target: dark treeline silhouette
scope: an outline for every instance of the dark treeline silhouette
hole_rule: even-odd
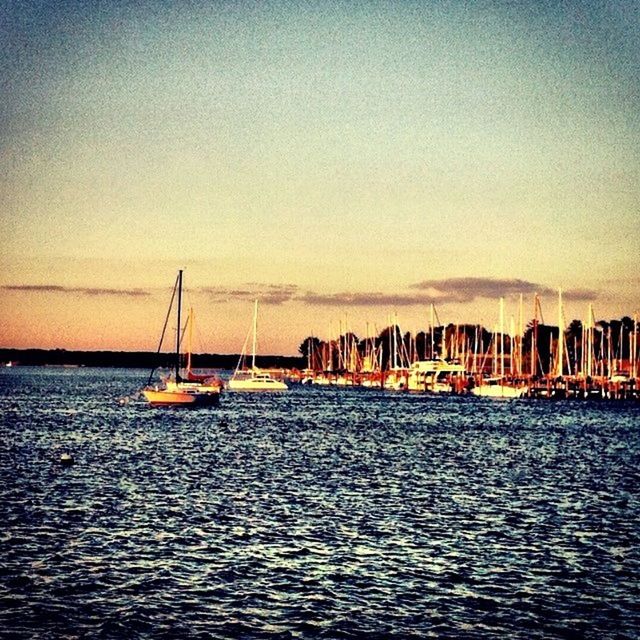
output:
[[[11,362],[15,364],[26,366],[81,366],[139,368],[171,368],[174,363],[174,355],[167,353],[112,351],[70,351],[63,349],[48,350],[36,349],[12,349],[2,348],[0,352],[0,362]],[[239,354],[192,354],[192,365],[194,369],[234,369],[239,361]],[[299,357],[265,355],[256,357],[257,366],[267,368],[299,368],[303,360]]]

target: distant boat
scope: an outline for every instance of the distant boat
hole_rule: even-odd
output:
[[[216,379],[195,379],[190,368],[190,358],[185,376],[181,375],[180,368],[181,320],[182,288],[183,273],[180,269],[173,291],[169,308],[168,319],[177,293],[176,314],[176,337],[175,360],[173,378],[164,379],[161,384],[152,386],[151,381],[155,369],[151,372],[147,386],[143,391],[145,397],[152,407],[185,407],[218,406],[222,385]],[[162,345],[163,330],[160,345]]]
[[[480,384],[475,386],[471,389],[471,393],[476,396],[494,398],[521,398],[527,393],[528,389],[527,385],[509,383],[505,378],[504,347],[504,298],[500,297],[500,320],[499,333],[497,330],[494,337],[494,350],[499,350],[499,370],[494,371],[494,377],[481,379]],[[498,336],[500,336],[500,342],[498,345]]]
[[[235,391],[284,391],[288,390],[288,386],[283,382],[274,378],[270,374],[253,371],[248,375],[244,377],[240,375],[229,380],[228,389]]]
[[[409,391],[428,391],[434,393],[446,393],[452,391],[452,382],[455,377],[462,378],[467,374],[464,365],[457,362],[448,361],[440,358],[434,358],[429,360],[422,360],[414,362],[409,369],[408,384]]]
[[[258,301],[256,300],[254,304],[254,312],[252,330],[252,353],[251,368],[247,369],[243,367],[246,358],[247,344],[250,334],[247,335],[237,367],[227,385],[229,390],[236,391],[284,391],[288,390],[287,384],[280,380],[275,379],[268,373],[262,371],[256,367],[255,362],[257,343],[257,321]]]
[[[387,372],[384,381],[384,388],[388,390],[399,391],[404,391],[407,386],[407,379],[406,370],[398,367],[394,367]]]
[[[471,393],[476,396],[495,398],[522,398],[527,392],[527,386],[516,386],[508,384],[501,378],[487,378],[482,380],[481,384],[472,388]]]

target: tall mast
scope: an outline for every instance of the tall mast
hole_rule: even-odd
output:
[[[181,323],[181,313],[182,291],[182,286],[183,270],[179,270],[178,279],[178,290],[177,313],[176,342],[175,379],[177,383],[179,381],[180,353]]]
[[[534,377],[537,373],[537,344],[538,322],[538,296],[536,292],[534,295],[534,316],[531,337],[531,357],[530,374]]]
[[[518,368],[517,349],[514,349],[515,341],[515,321],[513,315],[510,318],[510,339],[509,341],[510,351],[509,370],[511,375],[514,375],[514,373],[518,373],[517,368]],[[515,355],[516,361],[514,364],[514,356]]]
[[[478,341],[479,329],[479,325],[475,325],[474,345],[472,363],[472,373],[475,374],[476,372],[477,361]]]
[[[500,299],[500,377],[503,378],[504,376],[504,299],[502,296]]]
[[[434,306],[431,302],[430,309],[430,343],[431,341],[430,348],[430,359],[435,359],[434,350]]]
[[[610,378],[612,374],[612,362],[613,358],[612,345],[612,341],[611,322],[607,329],[607,374]]]
[[[523,363],[522,359],[523,353],[524,316],[523,309],[523,294],[520,294],[519,303],[518,331],[517,344],[517,374],[522,376],[523,370]]]
[[[498,326],[494,324],[492,341],[493,343],[493,352],[492,375],[496,377],[499,373],[498,362]]]
[[[591,302],[589,305],[589,311],[587,331],[587,354],[586,375],[590,377],[593,375],[592,355],[593,351],[593,341],[594,335],[593,330],[594,326],[593,317],[593,306]]]
[[[344,321],[344,357],[343,355],[344,363],[344,369],[349,371],[351,366],[351,342],[349,334],[348,321],[347,313],[345,314]]]
[[[187,371],[191,371],[192,359],[193,330],[194,319],[194,315],[193,308],[190,306],[189,313],[188,323],[189,327],[188,341],[187,360]]]
[[[638,316],[637,311],[634,315],[633,343],[632,352],[631,359],[632,357],[632,376],[635,380],[637,377],[637,346],[638,324]]]
[[[561,377],[563,373],[564,345],[564,329],[563,324],[562,301],[562,292],[559,287],[558,294],[558,326],[559,332],[557,354],[557,366],[556,373],[557,377]]]
[[[397,313],[394,313],[394,329],[393,333],[394,339],[394,369],[398,369],[398,352],[399,348],[398,341],[398,334],[399,330],[397,318]]]
[[[389,314],[389,321],[392,326],[391,344],[391,368],[394,369],[396,368],[396,328],[395,324],[392,325],[392,318]]]
[[[342,329],[342,320],[340,323],[340,336],[342,360],[342,368],[348,371],[349,365],[348,335],[347,322],[347,317],[345,313],[344,325],[344,329]]]
[[[257,340],[257,318],[258,300],[256,299],[254,303],[253,333],[252,356],[252,372],[256,371],[255,370],[255,363]]]

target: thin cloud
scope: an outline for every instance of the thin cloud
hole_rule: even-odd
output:
[[[557,296],[557,290],[548,286],[520,279],[506,279],[475,277],[466,277],[464,278],[450,278],[435,280],[427,280],[411,285],[410,288],[425,291],[437,301],[465,303],[481,298],[494,299],[522,294],[527,296],[537,294],[541,296]],[[566,300],[577,301],[586,301],[593,300],[598,297],[598,292],[590,289],[568,289],[562,293]]]
[[[208,296],[212,302],[251,301],[257,299],[262,303],[270,305],[279,305],[294,299],[298,290],[298,286],[289,284],[283,285],[277,285],[253,283],[249,283],[240,288],[208,287],[202,288],[198,291]]]
[[[96,296],[146,297],[150,295],[150,292],[140,289],[133,289],[129,290],[125,289],[94,288],[84,287],[69,287],[58,285],[2,285],[0,289],[7,291],[23,292],[28,293],[55,293],[81,295]]]
[[[252,302],[257,298],[262,305],[279,305],[290,302],[329,307],[407,307],[425,305],[433,302],[442,303],[469,303],[481,298],[492,299],[521,294],[529,296],[537,293],[542,296],[557,296],[557,290],[539,284],[518,279],[469,278],[450,278],[438,280],[427,280],[408,286],[406,291],[392,292],[354,292],[320,293],[308,291],[301,294],[298,285],[282,284],[249,283],[237,288],[205,287],[196,290],[209,297],[212,303],[241,302]],[[52,284],[38,285],[2,285],[0,290],[29,293],[44,293],[74,295],[124,297],[146,297],[152,295],[149,291],[141,289],[123,289],[61,286]],[[567,301],[581,302],[596,300],[598,292],[588,289],[563,289],[563,298]]]
[[[340,307],[399,307],[422,306],[433,302],[442,303],[470,303],[480,298],[495,299],[504,296],[524,294],[528,296],[537,293],[542,296],[557,295],[557,290],[539,284],[517,279],[466,278],[452,278],[439,280],[429,280],[408,286],[405,291],[392,292],[366,291],[354,292],[320,293],[312,291],[301,293],[296,285],[275,285],[259,283],[247,283],[241,287],[235,288],[213,287],[201,288],[200,292],[208,296],[212,302],[222,303],[236,301],[251,301],[258,299],[261,303],[279,305],[288,302],[296,302],[311,306]],[[591,290],[577,289],[563,292],[565,299],[575,301],[592,300],[598,295]]]
[[[599,293],[596,291],[588,289],[570,289],[565,291],[563,290],[562,294],[564,299],[569,301],[582,302],[589,302],[594,300],[599,297]]]
[[[548,295],[555,292],[550,287],[519,279],[502,279],[479,277],[465,277],[463,278],[451,278],[428,280],[410,285],[410,288],[424,291],[435,300],[460,303],[471,302],[479,298],[487,298],[492,299],[520,294],[529,295],[537,293],[541,295]]]
[[[319,294],[308,292],[296,299],[309,305],[332,306],[357,306],[364,307],[369,306],[373,307],[380,306],[410,306],[424,304],[424,300],[412,294],[401,294],[373,292],[361,292],[353,293],[345,292],[333,294]]]

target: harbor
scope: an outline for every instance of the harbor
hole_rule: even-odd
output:
[[[539,297],[534,297],[534,316],[524,329],[523,300],[520,296],[517,324],[511,317],[509,333],[505,331],[505,300],[499,300],[499,322],[492,332],[479,325],[438,324],[436,312],[432,304],[428,329],[417,333],[403,332],[395,320],[377,336],[359,340],[351,331],[345,331],[337,339],[324,341],[310,336],[300,348],[307,360],[307,368],[301,372],[290,372],[289,376],[305,384],[372,387],[397,391],[456,394],[503,398],[640,400],[640,373],[638,345],[639,328],[637,315],[609,321],[596,321],[593,309],[589,304],[587,321],[574,320],[566,325],[561,290],[558,294],[558,325],[544,324]]]
[[[640,400],[640,379],[623,376],[606,377],[596,376],[591,377],[575,376],[504,376],[498,385],[496,379],[486,378],[480,375],[470,375],[465,372],[449,373],[452,363],[443,362],[441,366],[445,374],[421,375],[419,369],[402,369],[378,373],[363,373],[308,371],[300,372],[288,370],[282,370],[275,374],[292,381],[304,384],[313,384],[325,386],[342,386],[385,389],[397,392],[450,394],[455,395],[484,395],[480,393],[473,393],[474,389],[490,388],[499,386],[499,392],[484,394],[491,397],[542,399],[613,400]],[[419,362],[418,366],[432,364]]]
[[[311,385],[323,387],[355,387],[400,393],[465,395],[509,399],[640,400],[640,362],[638,314],[617,319],[596,321],[593,309],[589,304],[587,319],[565,322],[561,291],[558,296],[558,319],[556,325],[545,323],[539,298],[535,296],[533,317],[525,323],[522,296],[518,306],[518,320],[505,321],[505,299],[499,299],[499,321],[491,331],[480,324],[441,323],[435,307],[431,305],[426,329],[413,332],[403,331],[397,318],[389,318],[389,324],[379,332],[367,324],[364,338],[359,338],[345,321],[339,323],[338,336],[325,339],[310,335],[299,344],[298,356],[257,354],[255,332],[257,304],[249,337],[252,347],[247,355],[247,340],[241,354],[192,353],[193,309],[184,324],[177,318],[174,352],[88,352],[0,349],[0,358],[6,368],[27,366],[148,368],[166,377],[170,375],[193,394],[202,387],[202,382],[220,376],[215,388],[200,389],[206,393],[243,387],[267,391],[286,390],[286,385]]]

